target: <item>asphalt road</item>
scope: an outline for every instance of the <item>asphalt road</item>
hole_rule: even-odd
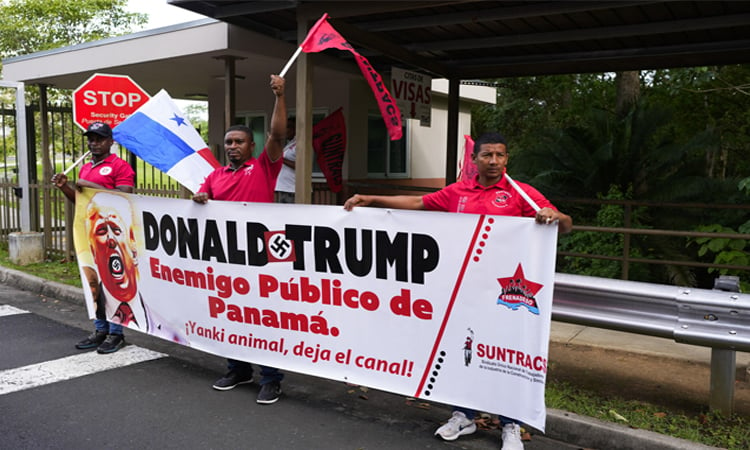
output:
[[[113,355],[99,355],[92,351],[76,351],[73,344],[89,333],[92,326],[82,306],[52,299],[0,284],[0,449],[95,449],[108,448],[255,449],[398,449],[437,448],[500,449],[500,430],[482,430],[453,442],[444,442],[432,434],[451,413],[448,407],[305,375],[288,373],[283,385],[284,393],[278,404],[256,405],[257,384],[243,385],[224,393],[211,389],[212,382],[225,371],[223,359],[132,331],[126,333],[127,347]],[[526,444],[526,450],[577,449],[581,446],[564,443],[537,433]]]

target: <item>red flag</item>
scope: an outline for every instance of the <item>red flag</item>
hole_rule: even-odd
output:
[[[325,175],[328,186],[332,192],[340,192],[342,185],[342,169],[344,156],[346,145],[346,130],[344,118],[341,108],[340,108],[313,126],[313,147],[316,153],[316,158],[318,165]]]
[[[376,72],[367,59],[359,54],[326,20],[328,16],[326,12],[311,29],[300,48],[306,53],[319,52],[326,49],[334,48],[351,52],[355,58],[361,71],[368,82],[378,103],[380,111],[389,133],[391,140],[399,140],[402,136],[401,115],[395,101],[388,90],[380,75]]]
[[[473,152],[474,142],[470,135],[465,135],[465,146],[464,155],[460,169],[458,179],[459,181],[464,180],[471,180],[478,174],[478,170],[476,166],[471,157]]]

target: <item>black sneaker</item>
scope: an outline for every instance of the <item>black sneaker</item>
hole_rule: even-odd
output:
[[[97,351],[98,353],[103,354],[113,353],[117,351],[123,347],[125,343],[123,334],[109,334],[101,345],[98,346]]]
[[[277,402],[282,392],[280,382],[274,381],[269,383],[262,385],[260,390],[257,396],[256,402],[260,404],[271,404]]]
[[[217,390],[223,391],[232,389],[240,384],[247,384],[253,382],[252,375],[245,375],[234,371],[230,371],[224,376],[215,382],[212,387]]]
[[[107,331],[97,331],[92,332],[88,337],[78,342],[75,346],[78,349],[88,349],[95,348],[102,344],[105,340],[107,336]]]

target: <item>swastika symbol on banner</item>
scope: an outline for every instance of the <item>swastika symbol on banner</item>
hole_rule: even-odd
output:
[[[294,244],[294,242],[287,239],[285,231],[279,230],[277,231],[272,231],[264,232],[264,237],[268,259],[268,263],[279,262],[294,262],[296,258]]]
[[[283,235],[278,234],[273,236],[270,240],[269,245],[269,250],[275,258],[284,259],[287,255],[288,251],[291,247],[291,245],[286,239]]]

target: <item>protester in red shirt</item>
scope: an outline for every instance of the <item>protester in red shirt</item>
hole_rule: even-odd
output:
[[[542,194],[528,184],[516,183],[540,208],[537,212],[504,175],[509,158],[505,139],[498,133],[486,133],[475,141],[472,158],[477,167],[478,175],[474,178],[452,184],[436,192],[420,196],[402,196],[354,195],[345,202],[345,209],[350,210],[356,206],[374,206],[397,209],[425,210],[511,216],[534,217],[538,224],[557,224],[559,233],[566,233],[572,230],[572,218],[556,209]],[[455,406],[452,416],[447,423],[436,430],[435,434],[446,440],[452,441],[463,435],[470,434],[476,431],[474,420],[476,411]],[[502,427],[503,450],[523,450],[520,431],[520,422],[510,418],[499,416]]]
[[[263,152],[257,159],[253,157],[254,142],[252,130],[242,124],[229,127],[225,134],[224,145],[229,164],[214,170],[206,179],[192,199],[196,202],[204,204],[209,200],[219,200],[249,202],[273,202],[275,185],[282,165],[282,154],[286,139],[287,113],[285,98],[285,79],[271,74],[271,88],[276,98],[271,121],[271,131],[267,138]],[[213,384],[213,388],[219,390],[229,390],[240,384],[253,382],[253,368],[249,362],[228,359],[228,373]],[[261,366],[261,387],[256,400],[260,404],[270,404],[276,402],[281,394],[281,381],[284,375],[276,368]]]
[[[129,193],[133,193],[135,173],[128,163],[110,152],[113,144],[112,130],[108,124],[101,122],[95,122],[90,124],[84,133],[92,159],[79,170],[79,177],[76,183],[77,190],[83,187],[113,190]],[[91,278],[89,282],[93,297],[97,303],[95,325],[95,331],[90,335],[76,344],[76,348],[81,349],[97,348],[97,353],[113,353],[125,345],[122,325],[107,321],[104,309],[103,299],[99,297],[100,293],[99,280],[93,270],[86,270],[87,275]],[[63,173],[57,173],[50,180],[71,202],[75,203],[76,191],[68,182],[68,177]]]

